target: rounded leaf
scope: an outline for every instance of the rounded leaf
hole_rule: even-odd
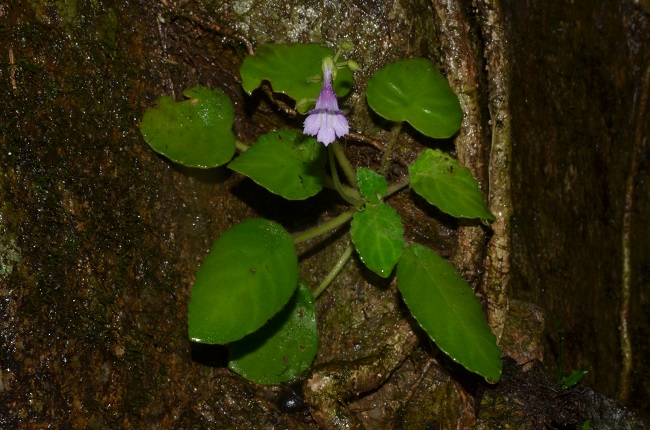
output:
[[[388,277],[402,254],[404,245],[404,230],[401,218],[394,209],[382,202],[381,204],[367,204],[365,210],[356,212],[352,221],[350,232],[352,240],[361,259],[368,268],[384,278]]]
[[[228,167],[251,178],[255,182],[272,192],[290,200],[302,200],[317,194],[322,188],[325,177],[325,166],[327,159],[326,148],[314,138],[306,136],[297,130],[281,130],[268,133],[260,137],[254,145],[231,162]]]
[[[183,94],[190,99],[179,102],[165,96],[158,99],[156,108],[149,109],[144,115],[140,127],[143,137],[153,150],[173,161],[188,167],[209,168],[221,165],[229,161],[235,153],[235,138],[231,128],[234,120],[234,110],[230,99],[220,90],[201,87],[184,90]]]
[[[401,61],[389,64],[375,73],[368,83],[366,91],[366,96],[369,106],[379,115],[389,120],[397,122],[407,121],[416,129],[427,136],[435,138],[448,138],[459,130],[463,115],[458,98],[451,89],[445,78],[428,60],[419,58]]]
[[[259,219],[246,221],[233,227],[222,235],[215,243],[199,269],[191,293],[188,318],[189,328],[189,337],[196,342],[212,344],[226,344],[239,339],[257,330],[263,325],[287,303],[296,287],[298,274],[297,257],[291,236],[278,224],[268,220]]]
[[[496,337],[492,334],[484,316],[481,305],[470,286],[456,271],[453,266],[430,249],[418,244],[412,244],[406,248],[399,262],[397,271],[398,285],[404,301],[414,317],[440,349],[451,358],[469,370],[482,376],[490,383],[498,381],[501,375],[502,363],[500,359],[500,351],[496,343]]]
[[[324,57],[335,55],[334,51],[316,44],[297,44],[268,44],[260,46],[257,50],[255,55],[246,57],[240,69],[243,89],[250,95],[265,80],[270,82],[274,92],[283,93],[295,100],[308,99],[317,99],[322,87],[322,61]],[[337,76],[333,83],[333,88],[338,97],[343,97],[349,92],[353,84],[353,74],[347,67],[337,71]]]
[[[308,368],[312,363],[318,349],[318,335],[315,306],[311,291],[305,284],[299,283],[296,293],[284,308],[259,330],[229,345],[230,353],[229,369],[254,382],[264,384],[279,384],[290,380]]]
[[[383,176],[371,169],[363,167],[357,169],[357,182],[361,193],[367,202],[374,203],[380,203],[387,191],[387,183]]]
[[[477,181],[473,178],[470,170],[462,165],[456,160],[443,152],[439,150],[426,149],[409,167],[409,171],[411,187],[431,204],[437,207],[444,212],[455,217],[472,218],[494,221],[495,217],[489,210],[478,187]]]

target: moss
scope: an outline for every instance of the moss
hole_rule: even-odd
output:
[[[7,203],[6,197],[0,194],[0,200],[5,202],[0,209],[0,282],[6,279],[14,270],[15,265],[19,263],[21,259],[21,251],[17,244],[16,225],[13,220],[14,216],[11,205]],[[0,175],[0,190],[5,188],[1,185],[4,181]]]
[[[235,102],[241,118],[235,127],[238,134],[252,137],[286,122],[261,98],[245,98],[239,85],[237,69],[244,51],[239,42],[183,18],[190,14],[239,31],[254,42],[299,40],[333,44],[345,38],[357,43],[352,55],[363,65],[357,92],[345,102],[356,128],[380,137],[385,131],[380,122],[368,118],[362,90],[370,73],[392,59],[420,56],[435,58],[437,50],[430,2],[296,2],[280,5],[271,1],[192,2],[167,8],[163,2],[90,2],[26,0],[7,4],[0,29],[0,43],[14,50],[16,89],[4,78],[0,83],[6,96],[0,108],[0,155],[2,192],[5,259],[13,264],[3,277],[2,348],[5,367],[0,403],[9,406],[2,423],[15,428],[26,420],[61,428],[131,428],[155,425],[165,428],[245,427],[253,422],[284,428],[316,427],[311,418],[282,415],[268,394],[273,388],[253,386],[213,363],[213,367],[192,361],[186,330],[187,301],[194,274],[213,239],[235,222],[262,214],[281,219],[297,231],[338,211],[326,192],[299,212],[290,204],[286,213],[264,193],[242,186],[237,175],[199,175],[176,167],[150,152],[139,136],[136,122],[159,94],[180,95],[180,90],[198,83],[225,89]],[[318,304],[323,331],[323,347],[319,360],[360,359],[377,351],[377,339],[386,339],[403,315],[395,286],[367,275],[355,261]],[[425,349],[406,360],[380,388],[355,400],[376,402],[384,418],[412,417],[416,424],[445,426],[453,421],[450,411],[473,412],[473,405],[460,403],[466,394],[441,368],[431,369],[413,393],[431,351]],[[455,227],[435,213],[425,213],[405,197],[396,196],[394,203],[407,213],[410,236],[419,241],[436,243],[447,256],[453,248]],[[523,255],[538,256],[558,243],[545,237],[556,235],[554,204],[522,214],[520,243],[532,246]],[[524,124],[541,127],[540,139],[519,147],[540,150],[516,166],[533,178],[555,177],[559,170],[537,170],[558,127],[545,115]],[[520,264],[530,288],[542,291],[553,285],[567,286],[547,275],[557,273],[545,257],[539,267]],[[304,274],[315,283],[336,257],[335,252],[316,251],[305,257]],[[351,144],[348,149],[357,161],[376,160],[378,151]],[[523,41],[533,33],[527,28],[514,38],[527,59],[535,59]],[[402,142],[409,157],[421,148],[412,132]],[[557,80],[546,75],[549,79],[520,81],[528,97],[537,85]],[[535,210],[543,211],[542,239],[534,233]],[[517,192],[532,196],[540,184],[521,182]],[[618,219],[611,206],[595,208],[603,220]],[[257,102],[262,110],[250,116],[250,106]],[[590,70],[587,59],[575,70]],[[339,378],[350,380],[351,372],[342,371]],[[567,153],[579,161],[582,153]],[[594,223],[590,235],[603,225]],[[402,402],[409,394],[413,404]],[[158,15],[172,18],[161,22]]]

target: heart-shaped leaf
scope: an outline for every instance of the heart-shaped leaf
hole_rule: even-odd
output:
[[[297,291],[287,305],[265,325],[259,330],[229,345],[230,353],[229,368],[237,373],[254,382],[264,384],[278,384],[291,380],[310,366],[317,352],[318,346],[318,335],[315,306],[311,291],[305,284],[299,283]]]
[[[257,183],[272,192],[290,200],[302,200],[317,194],[322,188],[325,177],[325,166],[327,159],[326,148],[314,138],[306,136],[297,130],[281,130],[268,133],[260,137],[253,146],[230,163],[228,167],[249,177]]]
[[[190,99],[179,102],[165,96],[158,99],[156,108],[149,109],[144,115],[140,127],[143,137],[153,150],[175,162],[190,167],[209,168],[221,165],[229,161],[235,153],[235,138],[231,129],[234,121],[234,110],[230,99],[220,90],[201,87],[184,90],[183,94]]]
[[[238,340],[260,328],[287,303],[296,287],[298,272],[297,257],[291,236],[278,224],[268,220],[259,219],[246,221],[233,227],[222,235],[215,243],[199,269],[191,293],[188,318],[190,339],[196,342],[212,344],[225,344]]]
[[[315,44],[297,44],[269,44],[258,47],[255,55],[246,57],[240,69],[243,89],[250,95],[265,80],[269,81],[274,92],[283,93],[297,101],[302,99],[317,98],[322,88],[322,59],[327,56],[333,57],[335,53],[331,49]],[[351,90],[353,82],[353,73],[347,68],[338,70],[336,78],[333,83],[333,88],[338,97],[343,97]]]
[[[397,275],[399,288],[404,301],[417,321],[441,350],[467,369],[484,377],[489,382],[496,382],[500,379],[502,364],[500,358],[500,351],[496,344],[496,337],[492,334],[483,314],[481,305],[471,288],[467,283],[456,271],[452,265],[429,249],[419,244],[412,244],[406,248],[398,264]]]
[[[446,138],[451,136],[459,130],[463,114],[458,99],[443,76],[428,60],[419,58],[401,61],[389,64],[375,73],[368,83],[366,91],[366,96],[369,106],[379,115],[389,120],[397,122],[407,121],[416,129],[427,136],[435,138]]]
[[[350,232],[352,240],[362,261],[372,271],[385,278],[389,276],[403,251],[404,243],[404,231],[401,218],[394,209],[383,203],[378,204],[367,204],[365,210],[356,212],[352,221]]]
[[[413,189],[430,203],[444,212],[456,217],[471,218],[494,221],[495,218],[486,206],[476,180],[472,176],[471,171],[450,156],[439,150],[426,149],[409,167],[410,182]]]

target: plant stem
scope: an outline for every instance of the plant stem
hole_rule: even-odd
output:
[[[394,125],[391,133],[390,138],[385,151],[382,157],[381,166],[379,172],[382,176],[386,175],[388,171],[395,146],[402,128],[403,122],[399,122]]]
[[[336,157],[337,160],[346,177],[347,180],[351,186],[356,187],[357,185],[355,169],[352,166],[349,160],[342,149],[339,143],[335,141],[331,144],[330,148]]]
[[[339,185],[342,189],[345,194],[354,199],[360,201],[362,197],[359,191],[347,185],[339,183]],[[331,176],[326,176],[324,182],[323,187],[334,190],[336,190],[336,186]]]
[[[328,151],[329,161],[334,188],[345,201],[356,207],[360,205],[360,201],[347,194],[339,180],[335,161],[334,160],[334,151]]]
[[[342,49],[343,48],[339,47],[336,52],[334,57],[333,58],[333,62],[335,65],[339,57],[342,52]]]
[[[349,244],[337,262],[321,283],[313,293],[314,299],[317,299],[325,290],[331,283],[334,279],[341,271],[345,265],[352,254],[354,248],[352,244]]]
[[[242,152],[246,152],[250,147],[250,145],[248,145],[240,141],[236,140],[235,142],[236,148]]]
[[[321,225],[315,227],[306,231],[293,236],[294,245],[295,244],[305,241],[326,233],[335,229],[350,220],[353,216],[356,211],[356,208],[352,208],[347,211],[342,213],[336,217],[329,221]]]
[[[407,177],[402,180],[388,187],[385,197],[386,198],[387,198],[401,190],[401,189],[410,185],[410,179],[411,178]]]

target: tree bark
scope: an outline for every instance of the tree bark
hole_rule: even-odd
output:
[[[623,217],[627,215],[630,308],[626,322],[632,341],[632,378],[625,385],[631,406],[647,407],[648,299],[645,294],[650,248],[647,146],[641,146],[632,178],[628,174],[634,143],[650,133],[641,81],[649,62],[650,19],[644,3],[593,1],[536,5],[483,0],[338,1],[130,2],[27,1],[0,3],[0,93],[5,95],[0,111],[0,399],[3,428],[149,428],[265,428],[363,428],[489,428],[486,401],[521,397],[515,391],[521,380],[541,381],[521,371],[522,364],[541,358],[552,372],[559,358],[563,372],[589,366],[586,383],[613,397],[618,393],[619,331]],[[225,349],[189,344],[185,317],[194,274],[213,241],[233,224],[254,217],[272,218],[294,233],[335,216],[340,209],[334,196],[326,193],[303,204],[287,203],[224,168],[199,171],[180,167],[152,153],[136,127],[143,113],[162,94],[181,99],[183,89],[198,85],[222,89],[236,104],[236,136],[245,143],[274,128],[301,125],[260,92],[248,98],[240,87],[238,70],[244,57],[262,43],[313,42],[333,46],[344,39],[356,43],[351,56],[363,67],[352,95],[344,101],[354,131],[373,140],[347,139],[344,148],[355,165],[380,166],[382,144],[392,132],[377,116],[369,113],[363,94],[367,80],[379,67],[401,58],[425,57],[440,65],[460,99],[466,117],[456,138],[436,143],[407,128],[398,141],[398,158],[409,163],[427,145],[450,150],[472,171],[498,220],[491,228],[456,222],[423,206],[405,192],[390,200],[404,220],[408,238],[428,245],[453,262],[483,300],[502,350],[519,364],[508,364],[504,383],[490,388],[441,356],[403,311],[395,283],[370,277],[354,259],[318,302],[321,346],[314,368],[294,384],[275,387],[257,386],[227,371]],[[316,286],[347,242],[342,230],[323,241],[302,245],[301,277]],[[611,425],[612,404],[573,396],[562,424],[578,426],[591,417],[593,427]],[[533,415],[522,406],[527,429],[553,422],[559,415]],[[304,392],[309,404],[288,414],[283,402]],[[407,175],[404,164],[388,171],[390,181]],[[636,183],[630,203],[624,207],[625,183]],[[640,418],[620,413],[630,427],[646,425]],[[513,418],[498,410],[503,421]]]

